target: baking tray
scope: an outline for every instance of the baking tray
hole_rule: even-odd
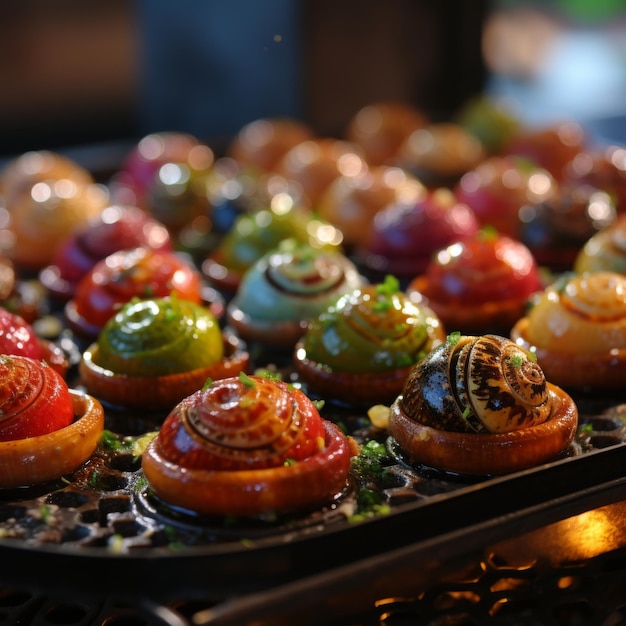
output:
[[[169,509],[154,499],[141,474],[140,460],[128,452],[100,448],[87,464],[62,480],[50,484],[0,493],[0,555],[3,565],[0,583],[33,585],[47,590],[72,588],[75,593],[102,593],[134,597],[161,603],[182,596],[213,598],[218,604],[230,597],[255,593],[378,557],[385,560],[389,555],[408,546],[422,545],[487,524],[491,520],[510,520],[530,510],[538,524],[566,500],[581,501],[582,494],[597,491],[624,479],[626,463],[626,407],[615,398],[579,397],[580,425],[575,441],[561,457],[539,467],[501,477],[467,478],[409,466],[385,433],[369,425],[364,409],[354,410],[328,403],[321,409],[325,418],[339,422],[361,442],[376,438],[388,446],[384,477],[367,485],[379,494],[388,508],[355,521],[351,515],[361,483],[348,493],[341,504],[295,517],[254,523],[233,520],[205,519]],[[121,437],[135,437],[158,428],[162,415],[132,413],[106,408],[106,427]],[[283,377],[299,385],[295,375],[283,371]]]

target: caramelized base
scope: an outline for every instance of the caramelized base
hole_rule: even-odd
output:
[[[349,470],[351,451],[348,440],[339,427],[330,422],[325,422],[325,447],[321,453],[290,465],[258,470],[216,471],[186,468],[171,462],[163,456],[158,436],[149,444],[142,457],[142,465],[145,476],[158,497],[168,504],[203,515],[254,517],[311,509],[332,502],[345,488]]]
[[[97,344],[92,344],[83,354],[79,367],[80,379],[90,393],[105,402],[115,406],[133,408],[147,411],[154,410],[168,411],[184,398],[201,389],[207,380],[227,378],[246,371],[249,365],[249,353],[229,341],[225,341],[225,356],[220,362],[204,367],[185,372],[160,376],[131,376],[115,373],[98,365],[99,350]]]
[[[32,485],[57,479],[74,470],[87,461],[96,448],[104,428],[104,411],[102,406],[94,397],[74,390],[70,390],[75,415],[75,419],[70,425],[48,434],[29,438],[0,442],[0,488],[6,489]]]
[[[392,404],[389,421],[389,432],[409,457],[410,463],[423,465],[449,472],[471,475],[500,475],[531,468],[553,459],[569,445],[575,434],[578,423],[578,410],[573,400],[566,392],[552,384],[548,384],[548,390],[554,407],[551,417],[542,424],[505,433],[475,434],[442,430],[421,424],[405,414],[401,407],[401,396]]]
[[[305,382],[309,390],[323,398],[332,398],[355,405],[368,406],[372,404],[392,402],[402,391],[404,383],[413,366],[383,372],[356,373],[342,372],[335,372],[330,368],[298,354],[306,352],[298,342],[295,347],[293,363],[300,379]]]
[[[527,298],[511,298],[499,301],[479,302],[472,305],[465,303],[459,303],[452,300],[446,301],[435,301],[429,297],[429,283],[427,277],[423,275],[417,277],[408,285],[407,292],[410,297],[412,292],[417,292],[425,298],[427,303],[440,318],[445,328],[466,334],[479,335],[487,332],[508,334],[515,322],[523,316],[526,310]]]

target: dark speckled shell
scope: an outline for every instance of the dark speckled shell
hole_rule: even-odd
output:
[[[539,424],[549,418],[551,411],[545,376],[539,366],[528,355],[509,339],[493,335],[486,335],[481,337],[463,336],[456,341],[449,341],[434,350],[412,370],[405,382],[401,403],[402,410],[415,421],[444,430],[473,433],[506,432]]]

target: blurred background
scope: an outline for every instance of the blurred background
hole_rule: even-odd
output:
[[[484,93],[507,98],[522,120],[534,124],[570,117],[582,122],[599,137],[626,143],[626,8],[624,0],[554,0],[545,2],[422,0],[300,0],[89,0],[6,0],[0,26],[0,157],[28,150],[131,141],[152,131],[179,130],[192,133],[218,147],[249,121],[264,116],[294,116],[309,122],[320,135],[341,135],[349,118],[362,106],[381,99],[399,99],[415,103],[433,119],[447,119],[471,96]]]

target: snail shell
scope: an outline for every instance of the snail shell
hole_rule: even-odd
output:
[[[305,509],[331,502],[344,490],[349,469],[351,451],[347,437],[334,423],[322,419],[315,405],[303,392],[285,383],[262,377],[245,375],[217,381],[186,398],[173,409],[143,455],[142,465],[146,478],[157,495],[165,502],[200,514],[253,516]]]
[[[60,375],[42,361],[18,355],[0,355],[0,441],[5,441],[47,434],[70,424],[74,418],[74,413],[71,399],[67,392],[67,385]]]
[[[214,381],[210,387],[187,398],[178,405],[164,424],[160,439],[164,452],[169,458],[186,466],[217,470],[256,469],[283,465],[287,458],[298,460],[317,453],[323,445],[324,431],[317,411],[304,394],[281,383],[258,377],[241,377]]]
[[[405,413],[421,423],[445,430],[472,433],[497,433],[508,432],[540,424],[548,419],[551,411],[546,379],[539,365],[529,357],[528,353],[506,338],[495,335],[463,336],[456,341],[449,339],[415,366],[406,380],[400,404]]]
[[[626,367],[626,276],[615,272],[599,271],[580,275],[564,275],[544,291],[536,300],[526,316],[518,320],[510,332],[511,339],[523,349],[532,349],[548,379],[559,386],[570,389],[622,389]]]

